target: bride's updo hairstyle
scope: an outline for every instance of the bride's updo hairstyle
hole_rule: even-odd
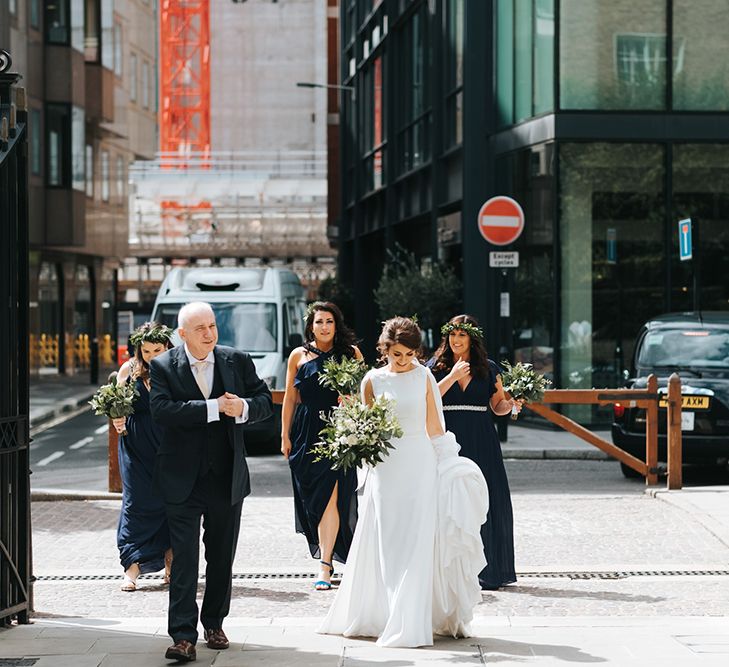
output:
[[[420,357],[422,346],[422,333],[420,328],[412,319],[404,317],[396,317],[388,320],[383,323],[383,327],[377,343],[377,348],[380,354],[380,361],[386,361],[389,348],[394,345],[400,344],[408,348],[416,351],[416,356]]]
[[[469,362],[472,376],[480,378],[487,378],[490,371],[486,347],[481,337],[471,334],[467,327],[463,329],[470,337],[470,353]],[[449,343],[449,334],[445,334],[434,356],[433,370],[450,372],[455,363],[454,355]],[[473,316],[462,314],[449,319],[449,324],[467,324],[474,328],[480,328],[478,321]]]

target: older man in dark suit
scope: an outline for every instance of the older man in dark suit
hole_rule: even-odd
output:
[[[183,662],[195,660],[198,634],[198,610],[196,599],[199,558],[199,534],[201,516],[203,520],[206,567],[206,583],[200,618],[208,648],[218,650],[228,648],[228,640],[221,626],[229,611],[232,585],[232,566],[237,543],[243,498],[250,493],[249,474],[245,456],[243,423],[263,420],[272,414],[271,395],[266,385],[257,375],[250,355],[232,348],[217,345],[218,337],[214,312],[208,303],[197,302],[185,305],[178,315],[179,333],[185,343],[155,358],[151,364],[151,409],[154,420],[163,427],[163,437],[157,459],[155,482],[166,504],[173,556],[169,597],[168,631],[174,643],[166,652],[166,658]]]

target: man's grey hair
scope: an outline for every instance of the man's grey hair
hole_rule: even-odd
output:
[[[212,314],[214,317],[214,312],[210,304],[205,302],[192,302],[184,305],[180,310],[178,314],[178,327],[181,328],[186,329],[190,321],[190,319],[197,315],[204,314]]]

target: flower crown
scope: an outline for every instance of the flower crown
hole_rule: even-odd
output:
[[[315,303],[310,303],[306,308],[303,318],[304,322],[306,322],[311,314],[315,312]]]
[[[130,339],[131,344],[136,348],[145,342],[150,343],[168,344],[173,334],[173,329],[163,324],[155,323],[150,327],[144,325],[140,326],[131,334]]]
[[[443,336],[447,336],[457,329],[463,331],[473,338],[484,339],[484,334],[482,328],[467,322],[448,322],[442,326],[440,331]]]

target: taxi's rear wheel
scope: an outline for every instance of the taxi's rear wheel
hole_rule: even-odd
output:
[[[629,479],[642,479],[644,476],[630,467],[624,463],[620,461],[620,466],[623,476]]]

